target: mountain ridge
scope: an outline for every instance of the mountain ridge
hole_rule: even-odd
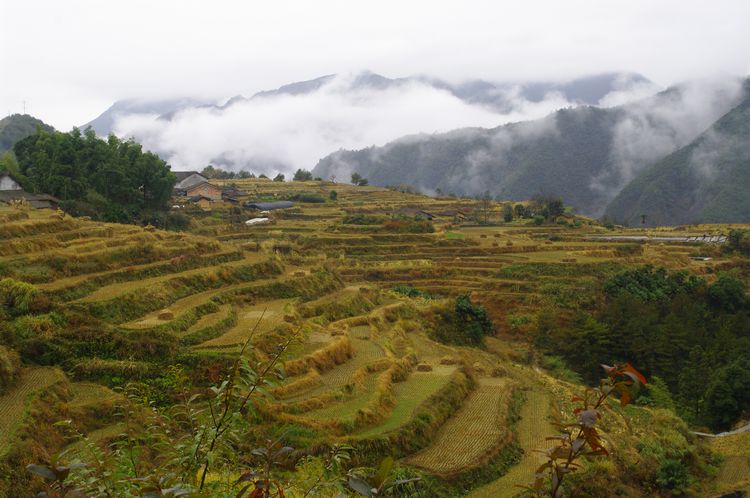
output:
[[[750,197],[746,194],[750,188],[750,78],[744,84],[744,99],[687,145],[675,151],[645,170],[618,194],[607,207],[606,216],[619,222],[632,225],[642,224],[641,216],[645,214],[647,226],[719,222],[728,223],[747,222],[750,218]]]
[[[409,184],[425,191],[477,196],[486,191],[500,199],[523,200],[540,193],[560,195],[568,203],[587,215],[600,216],[610,200],[645,167],[688,143],[712,123],[735,105],[739,98],[734,83],[716,88],[686,85],[672,87],[654,96],[628,104],[605,109],[588,106],[559,110],[543,119],[503,125],[495,128],[469,128],[441,134],[406,136],[381,146],[354,150],[339,150],[320,160],[312,171],[315,176],[346,178],[354,171],[377,185]]]
[[[413,76],[397,78],[389,78],[370,71],[363,71],[349,76],[350,84],[345,90],[354,91],[365,89],[386,90],[400,85],[421,83],[450,93],[468,104],[486,106],[498,112],[508,112],[512,110],[511,100],[518,97],[534,102],[539,102],[549,93],[558,93],[573,103],[581,105],[595,105],[605,96],[612,92],[631,88],[635,85],[654,85],[651,81],[638,73],[626,72],[609,72],[575,78],[566,81],[492,82],[479,79],[470,80],[454,85],[440,79],[426,76]],[[133,114],[156,114],[161,119],[171,120],[179,112],[192,108],[209,108],[220,112],[234,105],[254,99],[275,97],[285,95],[294,96],[305,95],[319,90],[341,75],[329,74],[312,79],[289,83],[270,90],[259,91],[249,97],[238,94],[230,98],[222,105],[190,97],[179,97],[168,99],[129,99],[119,100],[95,118],[81,126],[82,130],[90,125],[98,135],[105,136],[114,131],[115,122],[118,116]]]

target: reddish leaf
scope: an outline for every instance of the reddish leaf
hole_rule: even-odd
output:
[[[645,385],[648,383],[647,382],[646,378],[629,363],[627,363],[623,369],[624,373],[630,373],[634,375],[641,384]]]
[[[627,406],[632,400],[632,396],[628,388],[625,385],[619,384],[615,386],[620,395],[620,403],[621,407]]]

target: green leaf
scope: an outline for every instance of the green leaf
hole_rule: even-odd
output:
[[[392,469],[394,462],[392,457],[388,456],[382,460],[377,473],[374,478],[374,483],[376,488],[380,488],[385,481],[388,477]]]

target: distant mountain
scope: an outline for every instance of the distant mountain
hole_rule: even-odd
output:
[[[641,216],[646,214],[646,224],[650,226],[697,223],[701,222],[746,223],[750,221],[750,79],[745,82],[745,97],[740,103],[694,140],[645,170],[614,198],[606,211],[607,216],[617,221],[633,225],[642,224]]]
[[[23,139],[36,133],[38,127],[47,131],[53,131],[53,128],[38,119],[26,114],[13,114],[0,120],[0,155],[11,149],[15,143]]]
[[[90,126],[99,136],[106,136],[115,131],[115,124],[117,119],[124,116],[136,114],[143,114],[160,116],[173,114],[179,111],[193,107],[199,107],[209,105],[211,103],[187,97],[182,98],[162,99],[132,99],[120,100],[116,102],[96,118],[80,127],[84,129]]]
[[[420,76],[391,79],[367,70],[347,77],[333,74],[309,80],[287,84],[275,89],[258,92],[250,97],[236,95],[222,105],[190,98],[178,98],[159,100],[128,99],[118,101],[96,118],[80,128],[92,127],[98,135],[105,136],[114,131],[116,119],[135,114],[157,115],[160,119],[171,120],[178,112],[193,108],[211,108],[220,112],[232,106],[254,99],[306,95],[320,91],[329,84],[338,83],[331,91],[349,93],[365,90],[375,90],[382,91],[410,84],[421,84],[449,92],[466,103],[484,106],[498,112],[509,113],[522,101],[539,102],[551,94],[558,95],[571,104],[582,105],[597,105],[606,96],[614,92],[626,92],[638,87],[650,86],[655,89],[655,85],[642,75],[631,73],[610,73],[580,78],[564,82],[506,82],[494,83],[482,80],[473,80],[456,85],[434,78]]]
[[[357,172],[376,185],[410,184],[425,191],[474,195],[487,191],[501,199],[522,200],[539,193],[556,194],[583,213],[598,216],[617,193],[642,170],[692,140],[720,116],[736,105],[740,97],[740,84],[734,81],[719,85],[688,85],[671,88],[650,98],[622,106],[604,109],[587,106],[560,110],[543,119],[501,126],[493,129],[469,128],[440,134],[407,136],[382,146],[353,151],[340,150],[320,160],[313,171],[313,175],[328,178],[332,175],[345,182],[352,172]]]

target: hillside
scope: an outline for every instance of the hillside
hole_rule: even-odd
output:
[[[29,115],[14,114],[0,119],[0,155],[12,149],[13,145],[23,139],[36,133],[38,127],[46,131],[53,131],[53,128],[40,120]]]
[[[614,196],[644,168],[692,140],[716,119],[734,106],[739,99],[739,83],[730,82],[726,87],[676,87],[644,100],[609,109],[586,107],[561,110],[541,120],[506,125],[491,129],[469,128],[442,134],[407,136],[382,146],[353,151],[341,150],[321,159],[313,170],[315,177],[347,179],[352,172],[357,172],[376,185],[408,184],[428,192],[454,193],[460,195],[479,195],[486,191],[499,199],[522,200],[537,194],[557,194],[583,214],[599,216]]]
[[[750,219],[750,121],[750,79],[745,85],[748,96],[736,107],[730,111],[688,145],[676,151],[647,169],[621,192],[607,208],[606,215],[614,220],[634,226],[641,223],[641,215],[645,214],[648,226],[697,223],[741,223]]]
[[[307,198],[323,202],[297,202],[291,210],[271,212],[271,223],[247,226],[232,206],[216,204],[211,211],[184,208],[192,222],[188,232],[172,232],[58,216],[50,212],[0,208],[1,342],[19,353],[26,366],[8,392],[1,394],[0,426],[7,427],[8,456],[0,464],[0,493],[21,497],[32,484],[22,465],[40,461],[36,447],[54,453],[66,446],[58,420],[71,418],[74,429],[90,437],[70,446],[67,458],[91,459],[89,446],[118,442],[103,468],[137,459],[141,473],[168,472],[172,462],[186,462],[191,487],[202,462],[184,423],[169,424],[171,414],[192,413],[196,424],[209,420],[210,386],[218,385],[242,353],[252,368],[263,368],[285,343],[284,375],[255,397],[254,416],[231,430],[227,445],[247,453],[273,435],[313,459],[282,479],[292,497],[305,494],[295,487],[326,461],[314,450],[336,442],[352,446],[352,464],[376,465],[387,455],[397,457],[400,473],[421,475],[424,496],[461,497],[476,487],[477,496],[496,496],[532,479],[545,434],[552,434],[551,416],[573,417],[569,399],[584,389],[537,368],[531,342],[540,312],[550,309],[564,318],[599,301],[605,281],[622,270],[653,264],[709,278],[736,261],[713,246],[690,241],[689,236],[727,233],[726,226],[698,227],[692,232],[625,230],[613,233],[581,217],[538,226],[525,219],[487,226],[456,223],[456,209],[471,215],[481,207],[473,200],[423,197],[383,189],[321,182],[275,182],[249,179],[232,181],[247,199]],[[691,491],[704,496],[714,488],[705,448],[674,413],[639,404],[623,412],[633,427],[623,431],[619,416],[605,426],[619,457],[585,465],[592,497],[614,490],[626,497],[669,488],[655,480],[666,455],[683,454]],[[434,330],[462,293],[485,308],[495,325],[483,348],[437,342]],[[232,449],[208,457],[214,466],[202,496],[220,496],[236,479],[229,462],[237,462]],[[437,215],[433,223],[389,219],[393,209],[416,207]],[[627,236],[661,236],[663,242],[634,244]],[[157,452],[123,453],[132,440]],[[489,221],[500,220],[502,204],[491,204]],[[692,260],[690,254],[710,250],[713,261]],[[34,364],[64,367],[66,376]],[[127,387],[128,397],[118,396],[109,389]],[[243,353],[241,345],[251,337],[253,348]],[[338,494],[325,487],[314,496]]]

